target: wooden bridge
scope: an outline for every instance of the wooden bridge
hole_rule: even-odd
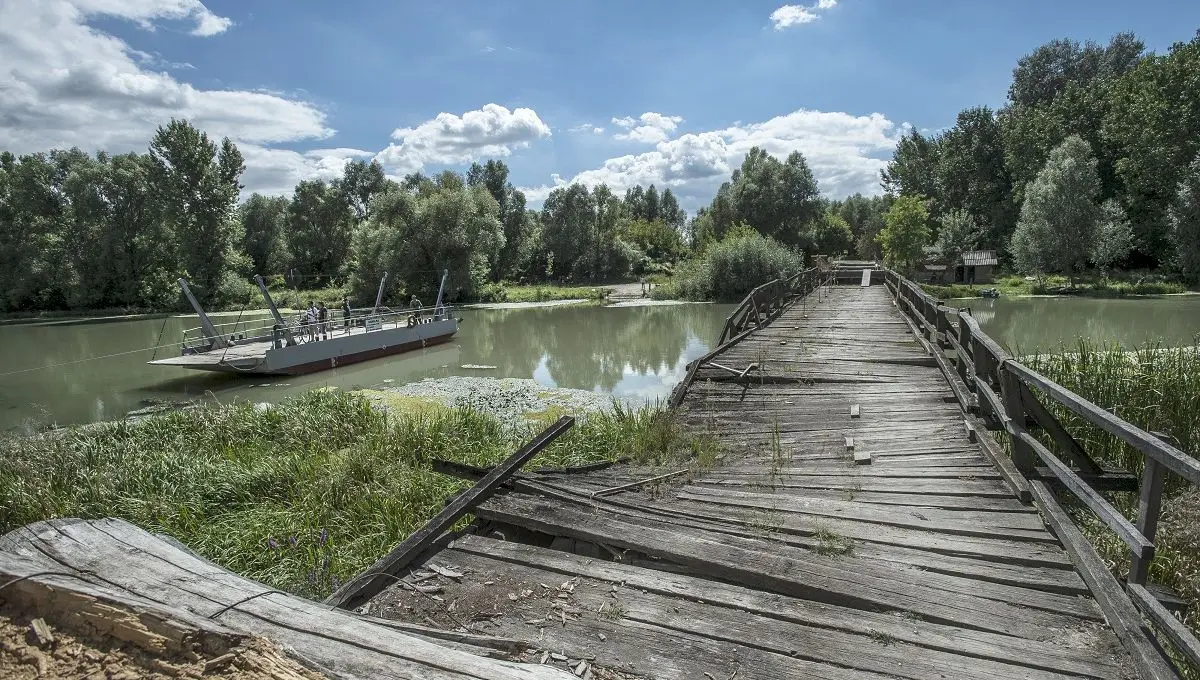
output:
[[[808,272],[756,288],[729,318],[718,347],[692,364],[672,400],[687,428],[716,437],[724,445],[721,459],[672,469],[612,465],[517,474],[523,464],[571,422],[561,422],[502,465],[486,470],[443,464],[442,471],[479,480],[436,519],[328,601],[357,622],[386,620],[419,640],[410,654],[387,627],[386,650],[400,660],[391,671],[347,677],[548,677],[693,679],[796,678],[844,679],[1177,678],[1166,652],[1196,663],[1200,646],[1147,582],[1164,474],[1200,481],[1200,466],[1193,458],[1043,378],[1004,353],[968,315],[940,304],[894,273],[876,271],[874,285],[859,285],[859,273]],[[1050,414],[1053,401],[1126,441],[1146,455],[1138,516],[1131,522],[1110,504],[1102,490],[1137,485],[1138,479],[1102,469]],[[1129,545],[1133,567],[1122,581],[1113,576],[1064,510],[1059,497],[1077,499]],[[72,540],[32,530],[7,542],[61,556]],[[309,667],[329,668],[330,635],[353,627],[333,620],[316,649],[326,653]],[[465,532],[446,531],[468,511],[477,518]],[[318,613],[292,602],[308,616],[304,628],[320,630]],[[279,621],[297,650],[306,653],[296,632]],[[254,606],[289,597],[264,591]],[[61,557],[54,569],[84,569]],[[429,651],[428,640],[448,647],[444,655]],[[489,668],[477,656],[506,656]]]

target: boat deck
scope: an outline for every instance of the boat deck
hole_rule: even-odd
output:
[[[271,341],[258,341],[239,344],[223,349],[200,353],[153,360],[151,364],[203,370],[223,370],[228,367],[247,370],[260,364],[265,360],[266,354],[272,347]],[[299,346],[314,342],[326,342],[352,336],[362,335],[367,332],[362,325],[347,328],[341,327],[335,328],[327,340],[307,340],[298,332],[294,336]],[[380,328],[370,331],[371,333],[405,327],[403,323],[383,323]]]

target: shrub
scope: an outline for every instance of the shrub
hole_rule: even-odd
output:
[[[803,266],[803,256],[771,238],[762,236],[756,232],[735,229],[719,242],[712,244],[701,256],[685,262],[679,267],[674,278],[660,293],[665,296],[694,300],[738,301],[759,285],[773,279],[799,271]]]

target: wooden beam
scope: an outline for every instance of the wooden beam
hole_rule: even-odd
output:
[[[1035,438],[1026,432],[1021,432],[1016,436],[1051,469],[1053,473],[1071,492],[1094,512],[1130,549],[1135,557],[1148,561],[1154,556],[1154,545],[1118,510],[1101,495],[1084,481]]]
[[[1166,609],[1144,586],[1131,582],[1128,586],[1128,591],[1134,604],[1154,623],[1158,630],[1166,636],[1179,653],[1186,657],[1193,666],[1200,667],[1200,643],[1190,629]]]
[[[599,490],[591,493],[591,497],[601,497],[611,495],[643,486],[666,480],[689,472],[691,469],[684,469],[673,472],[659,475],[653,477]]]
[[[1059,451],[1079,467],[1082,472],[1092,475],[1103,474],[1103,470],[1040,401],[1026,384],[1021,383],[1020,387],[1022,403],[1028,414],[1032,416],[1035,422],[1051,437]]]
[[[565,415],[499,465],[493,468],[471,488],[461,494],[421,528],[403,541],[394,549],[357,577],[351,579],[326,600],[326,604],[353,610],[380,592],[394,581],[392,577],[400,573],[425,551],[435,539],[450,528],[464,515],[493,494],[503,482],[519,471],[522,466],[574,425],[574,418]]]
[[[1043,517],[1061,542],[1087,585],[1110,626],[1130,656],[1140,678],[1147,680],[1176,680],[1179,676],[1161,651],[1144,625],[1141,616],[1097,552],[1074,524],[1058,502],[1053,493],[1044,482],[1034,481],[1030,483],[1032,492]]]
[[[1194,484],[1200,483],[1200,461],[1171,445],[1063,387],[1018,362],[1010,361],[1005,366],[1022,381],[1040,388],[1058,402],[1106,432],[1113,435],[1147,455],[1153,457],[1168,469]]]

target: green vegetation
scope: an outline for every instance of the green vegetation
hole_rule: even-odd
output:
[[[915,130],[902,137],[881,177],[889,198],[914,197],[924,201],[930,234],[924,245],[940,244],[947,259],[962,251],[963,242],[1010,255],[1021,274],[1083,276],[1096,271],[1103,277],[1115,270],[1150,270],[1173,281],[1200,283],[1200,210],[1200,42],[1200,37],[1173,45],[1166,54],[1147,53],[1144,44],[1132,34],[1123,32],[1104,45],[1059,39],[1044,44],[1017,62],[1004,108],[973,107],[962,110],[950,130],[927,136]],[[962,228],[963,220],[946,218],[961,211],[973,224],[973,239],[941,238],[941,230]]]
[[[755,287],[775,278],[789,275],[803,269],[803,257],[774,239],[763,236],[750,227],[743,226],[729,232],[721,240],[711,244],[701,255],[682,264],[672,280],[651,292],[655,297],[694,300],[740,301]]]
[[[1132,350],[1117,345],[1101,346],[1082,341],[1074,347],[1066,346],[1050,354],[1026,357],[1021,360],[1062,385],[1144,429],[1169,435],[1179,449],[1195,454],[1200,448],[1200,356],[1195,348],[1166,348],[1152,343]],[[1200,631],[1200,497],[1200,492],[1182,483],[1179,477],[1168,474],[1162,517],[1156,540],[1156,553],[1149,580],[1166,585],[1190,603],[1187,621],[1194,631]],[[1143,468],[1142,454],[1047,399],[1042,399],[1089,453],[1104,465],[1140,474]],[[1129,549],[1084,507],[1073,508],[1077,521],[1119,577],[1128,573]],[[1131,519],[1136,515],[1137,494],[1114,494],[1116,505]]]
[[[602,300],[608,295],[608,288],[601,286],[567,286],[543,285],[524,285],[508,283],[484,284],[473,300],[477,302],[536,302],[583,299],[588,300]]]
[[[847,556],[853,553],[854,545],[853,541],[847,537],[837,534],[826,529],[820,529],[815,532],[814,536],[818,541],[818,545],[812,549],[818,554],[826,556]]]
[[[914,265],[922,256],[923,248],[929,240],[928,214],[921,198],[914,196],[902,196],[893,203],[885,215],[885,227],[878,236],[887,262],[906,271],[911,271]]]
[[[161,415],[139,423],[116,422],[0,440],[0,454],[7,463],[0,472],[0,533],[37,520],[59,517],[121,517],[149,530],[174,536],[204,556],[232,570],[280,589],[319,598],[385,553],[440,509],[444,500],[467,484],[430,471],[430,459],[437,457],[484,467],[504,459],[539,429],[543,419],[535,417],[524,431],[507,430],[490,416],[467,410],[452,410],[422,402],[403,403],[404,412],[385,413],[372,407],[366,396],[318,390],[272,408],[243,404],[204,407]],[[717,452],[711,439],[684,434],[664,408],[593,413],[530,463],[531,468],[568,466],[628,456],[648,465],[711,465]]]
[[[1188,289],[1181,283],[1166,281],[1159,275],[1129,276],[1129,280],[1117,280],[1095,277],[1088,281],[1071,281],[1062,276],[1048,276],[1040,280],[1030,280],[1017,276],[1003,276],[988,284],[922,284],[922,288],[930,294],[941,299],[978,297],[982,289],[995,288],[1003,295],[1011,296],[1030,295],[1068,295],[1098,298],[1111,298],[1141,295],[1162,295],[1186,293]]]

